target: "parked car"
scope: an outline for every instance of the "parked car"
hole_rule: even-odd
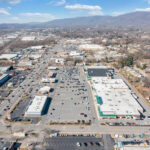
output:
[[[79,148],[81,145],[81,143],[77,142],[76,144]]]

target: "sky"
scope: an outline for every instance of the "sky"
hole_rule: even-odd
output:
[[[50,21],[56,19],[70,18],[77,17],[85,16],[100,15],[107,15],[116,16],[121,15],[127,13],[138,11],[150,11],[150,0],[0,0],[0,23],[18,23],[39,22],[45,22]]]

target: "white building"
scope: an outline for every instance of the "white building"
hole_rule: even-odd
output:
[[[41,46],[32,46],[31,49],[42,49],[43,47],[43,45],[39,45]]]
[[[78,53],[75,51],[71,51],[69,55],[72,56],[80,56],[80,53]]]
[[[51,88],[49,86],[45,86],[41,88],[40,87],[39,94],[45,94],[49,93]]]
[[[35,59],[33,60],[41,58],[42,55],[40,54],[32,54],[28,56],[30,57],[28,58]]]
[[[47,96],[35,96],[35,97],[31,103],[30,103],[28,108],[27,109],[25,113],[25,117],[41,117],[39,116],[43,115],[44,112],[46,107],[47,101]]]
[[[83,44],[85,45],[80,45],[79,48],[81,50],[103,50],[105,48],[99,45],[93,44]]]
[[[0,77],[0,86],[8,80],[10,76],[8,75],[10,74],[2,74]]]
[[[18,35],[9,35],[8,34],[7,39],[13,39],[17,38]]]
[[[55,83],[56,81],[56,79],[54,78],[42,78],[41,82],[46,83]]]
[[[122,79],[112,79],[104,77],[92,77],[92,85],[95,92],[94,93],[96,97],[97,101],[97,106],[99,114],[99,117],[105,118],[114,117],[118,117],[123,118],[130,117],[139,118],[140,116],[139,110],[141,112],[143,112],[143,108],[139,105],[135,98],[132,94],[131,90],[129,88]]]
[[[49,65],[48,70],[57,70],[59,68],[52,66],[50,66]]]
[[[3,73],[8,71],[11,67],[12,66],[7,66],[5,67],[0,67],[0,73]]]
[[[16,54],[2,54],[1,56],[0,54],[0,59],[5,59],[10,60],[15,59],[19,56]]]
[[[29,67],[33,66],[33,65],[32,61],[20,61],[18,64],[19,67]]]
[[[23,41],[32,41],[38,39],[34,36],[25,36],[27,37],[23,37],[22,40]]]

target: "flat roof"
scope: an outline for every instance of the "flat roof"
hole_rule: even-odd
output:
[[[93,77],[92,80],[92,84],[97,96],[98,96],[101,98],[102,102],[102,104],[96,104],[99,105],[101,110],[103,113],[104,114],[125,115],[139,115],[139,111],[138,110],[142,111],[143,110],[134,97],[133,97],[129,88],[126,84],[122,79],[109,79],[98,77]]]
[[[32,114],[41,114],[42,111],[45,104],[47,100],[47,96],[35,96],[35,97],[31,103],[30,104],[26,112],[25,111],[25,115]]]
[[[81,44],[83,45],[79,45],[79,49],[83,49],[92,50],[90,49],[95,50],[99,50],[104,49],[104,47],[96,44]]]
[[[0,80],[1,80],[10,74],[4,74],[0,76]]]
[[[0,54],[0,59],[12,59],[18,56],[16,55],[18,54],[2,54],[1,56]]]
[[[141,146],[126,146],[122,148],[124,149],[122,150],[132,150],[130,149],[135,150],[149,150],[150,148],[148,145],[147,147]]]
[[[50,70],[56,70],[57,68],[58,67],[50,66],[47,68]]]
[[[11,66],[7,66],[3,67],[0,67],[0,71],[7,71],[10,67]]]

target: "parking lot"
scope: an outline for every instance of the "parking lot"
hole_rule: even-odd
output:
[[[4,141],[0,139],[0,150],[8,150],[15,147],[15,142]]]
[[[4,99],[9,96],[10,93],[16,88],[25,80],[27,73],[28,72],[22,71],[18,71],[14,74],[16,75],[10,76],[10,77],[5,83],[1,85],[0,90],[0,98],[3,99]],[[13,72],[9,72],[7,73],[11,73]]]
[[[15,121],[13,122],[18,121],[28,121],[31,119],[24,118],[24,116],[25,110],[27,105],[28,107],[28,103],[31,101],[29,100],[31,99],[27,98],[22,101],[20,101],[20,102],[14,110],[12,111],[11,116],[11,121]]]
[[[12,88],[16,88],[25,80],[26,76],[28,73],[25,71],[16,71],[14,75],[11,77],[10,78],[10,79],[1,86],[2,89],[9,88],[9,89]],[[9,72],[7,73],[11,73],[13,72]]]
[[[57,83],[50,84],[50,87],[54,89],[55,90],[48,95],[52,98],[52,100],[48,113],[44,118],[43,116],[43,121],[47,119],[47,122],[75,122],[82,123],[90,121],[92,117],[91,107],[91,93],[87,87],[89,86],[85,80],[85,78],[82,69],[78,68],[58,68],[60,69],[54,72],[58,75],[56,77],[58,81]]]
[[[3,99],[7,97],[11,92],[11,90],[7,90],[3,89],[5,90],[0,90],[0,99]]]
[[[57,137],[49,139],[47,139],[45,140],[47,147],[46,145],[46,149],[57,150],[113,150],[114,141],[111,139],[109,135],[105,135],[103,136],[101,137],[103,138],[89,137],[84,137],[80,136],[76,137],[72,136],[62,137]],[[105,137],[107,138],[108,142],[106,140],[105,142]]]

